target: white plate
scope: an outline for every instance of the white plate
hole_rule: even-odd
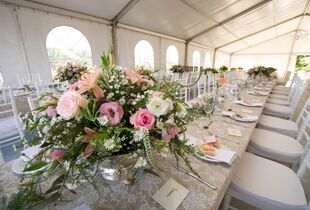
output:
[[[237,101],[234,102],[237,104],[238,104],[249,107],[261,107],[264,105],[261,103],[257,103],[259,102],[249,104],[242,101],[237,100]]]

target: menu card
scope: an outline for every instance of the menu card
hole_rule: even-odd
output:
[[[177,208],[185,198],[189,192],[189,190],[171,178],[153,195],[154,200],[167,210],[176,210]]]

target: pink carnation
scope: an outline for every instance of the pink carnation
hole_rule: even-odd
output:
[[[52,160],[56,160],[63,156],[65,152],[62,150],[56,150],[51,153],[49,154],[51,155],[49,155]]]
[[[105,103],[101,105],[100,109],[99,109],[101,117],[102,116],[107,116],[111,124],[115,125],[119,123],[123,117],[124,113],[122,107],[120,106],[115,102],[108,102],[110,103]]]
[[[130,117],[130,123],[136,128],[143,128],[152,129],[155,121],[155,116],[151,114],[150,113],[147,109],[140,109],[134,114]]]

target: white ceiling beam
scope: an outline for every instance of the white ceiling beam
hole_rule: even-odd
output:
[[[262,29],[258,31],[252,33],[242,37],[238,39],[227,43],[217,47],[217,49],[219,49],[234,43],[242,40],[246,38],[250,37],[259,33],[270,29],[285,23],[300,17],[304,15],[302,14],[300,15],[298,15],[285,20],[278,23]]]
[[[276,36],[260,42],[254,44],[249,46],[250,47],[246,47],[239,50],[233,52],[233,54],[235,54],[241,51],[248,49],[252,47],[254,47],[261,44],[265,43],[269,41],[274,40],[281,37],[289,34],[296,31],[296,29],[290,31],[279,35],[279,34]]]
[[[138,0],[130,0],[121,10],[115,17],[111,20],[114,24],[119,22],[121,18],[123,18],[136,4],[140,1]]]
[[[197,34],[193,36],[188,39],[187,40],[187,41],[191,41],[196,38],[202,35],[226,24],[244,15],[249,13],[258,8],[263,6],[268,3],[272,1],[273,0],[264,0],[243,11],[229,18],[224,20],[209,28],[204,30]]]

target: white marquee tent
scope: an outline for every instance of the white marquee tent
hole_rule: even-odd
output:
[[[134,64],[134,47],[139,40],[147,40],[152,46],[154,50],[154,67],[164,71],[166,67],[166,50],[169,45],[174,45],[179,53],[179,64],[186,64],[191,65],[193,52],[197,50],[199,54],[200,64],[209,63],[216,67],[222,65],[247,68],[257,65],[267,65],[277,67],[279,75],[283,75],[287,70],[294,70],[297,54],[309,54],[310,36],[307,36],[310,20],[310,8],[308,0],[226,0],[219,1],[207,0],[122,0],[95,0],[89,1],[77,0],[73,1],[53,0],[38,0],[34,1],[18,0],[0,0],[0,53],[0,69],[6,84],[16,84],[16,74],[31,73],[40,73],[44,79],[51,79],[51,73],[46,48],[46,37],[51,30],[58,26],[70,26],[81,32],[90,43],[93,65],[100,65],[100,55],[113,45],[118,65],[127,66]],[[211,61],[205,61],[206,57]]]

